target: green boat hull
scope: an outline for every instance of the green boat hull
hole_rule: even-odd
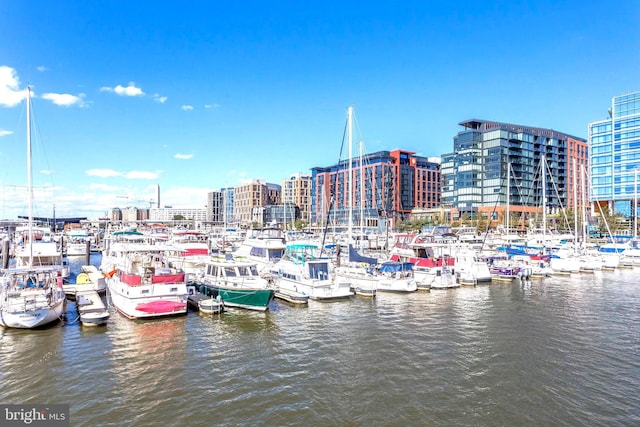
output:
[[[235,288],[231,289],[222,287],[217,289],[225,307],[226,306],[235,307],[261,311],[267,311],[269,304],[274,297],[275,290],[269,289],[241,289]]]

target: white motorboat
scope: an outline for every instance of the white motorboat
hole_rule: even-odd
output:
[[[271,267],[271,272],[279,291],[293,294],[306,295],[311,299],[323,301],[348,298],[354,295],[349,282],[336,276],[335,267],[331,259],[320,255],[318,246],[306,243],[287,245],[283,258]]]

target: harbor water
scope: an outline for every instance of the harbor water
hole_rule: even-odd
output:
[[[622,270],[539,280],[406,294],[378,294],[376,298],[359,297],[334,303],[312,302],[305,308],[274,301],[266,313],[235,309],[213,317],[191,312],[186,316],[148,321],[133,321],[113,312],[106,327],[87,328],[74,321],[74,305],[70,302],[67,321],[42,330],[0,330],[0,402],[7,404],[70,404],[70,426],[179,426],[252,425],[358,426],[433,425],[460,426],[516,425],[631,426],[640,424],[640,270]]]

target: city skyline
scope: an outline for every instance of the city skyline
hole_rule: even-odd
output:
[[[460,5],[372,2],[364,11],[354,5],[327,2],[298,5],[289,3],[218,5],[197,2],[182,8],[113,2],[99,5],[39,2],[38,7],[8,0],[0,8],[0,23],[12,40],[0,48],[0,183],[3,195],[0,218],[12,218],[27,214],[24,91],[28,84],[34,90],[34,175],[36,216],[51,216],[55,204],[57,216],[101,216],[112,207],[130,205],[148,207],[160,185],[162,205],[178,207],[205,207],[206,193],[257,178],[276,184],[296,173],[334,164],[347,155],[340,152],[347,106],[355,106],[358,132],[367,152],[407,150],[428,158],[450,152],[461,121],[476,118],[554,129],[586,139],[588,123],[605,119],[612,97],[639,89],[637,48],[640,37],[632,28],[640,14],[639,4],[621,0],[614,9],[578,2],[472,2]]]

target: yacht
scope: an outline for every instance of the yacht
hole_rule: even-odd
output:
[[[305,243],[288,244],[282,258],[269,268],[279,292],[284,292],[294,295],[308,296],[310,299],[323,301],[350,298],[353,294],[350,283],[346,280],[337,276],[333,261],[322,253],[317,245]]]

